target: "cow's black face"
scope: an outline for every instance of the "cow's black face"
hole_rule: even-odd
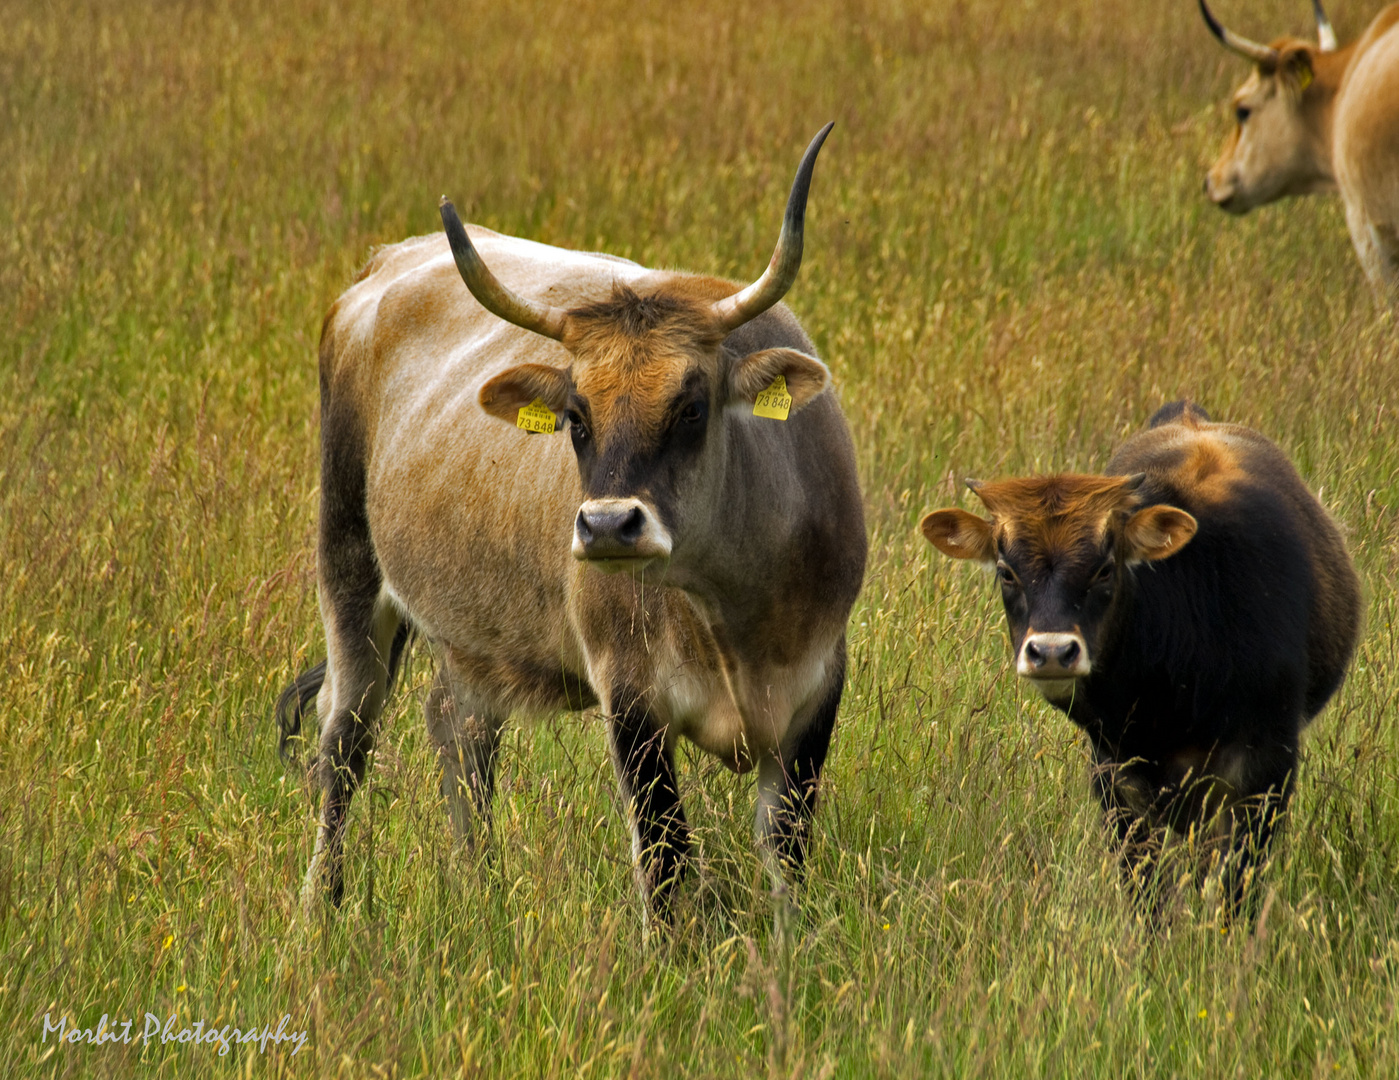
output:
[[[1101,477],[1065,475],[969,484],[994,515],[990,521],[956,508],[929,513],[920,524],[924,535],[938,549],[955,558],[974,559],[993,565],[1000,585],[1018,673],[1058,705],[1071,698],[1076,682],[1089,675],[1102,655],[1133,563],[1164,558],[1178,551],[1196,532],[1196,519],[1178,508],[1161,505],[1140,507],[1137,492],[1143,477]]]
[[[1058,702],[1071,695],[1075,681],[1090,674],[1101,647],[1102,636],[1122,586],[1123,565],[1110,534],[1097,542],[1090,538],[1070,549],[1039,549],[1030,540],[998,544],[995,571],[1001,588],[1018,674],[1036,686],[1049,700]]]

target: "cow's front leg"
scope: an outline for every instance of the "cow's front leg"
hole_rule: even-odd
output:
[[[769,873],[774,895],[785,896],[789,883],[796,884],[802,879],[812,819],[816,808],[820,778],[837,717],[844,681],[844,644],[842,640],[825,694],[804,724],[794,724],[782,747],[759,758],[755,837],[760,857]]]
[[[665,730],[657,728],[638,694],[614,695],[607,714],[610,750],[632,836],[632,851],[638,886],[650,912],[662,922],[668,922],[671,897],[684,872],[690,849],[690,830],[679,798],[673,755]]]

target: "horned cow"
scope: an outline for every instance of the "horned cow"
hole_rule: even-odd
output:
[[[1359,40],[1341,49],[1319,0],[1313,0],[1318,24],[1318,45],[1287,36],[1265,46],[1226,29],[1215,17],[1204,0],[1198,4],[1210,31],[1228,48],[1255,63],[1255,70],[1232,96],[1236,127],[1205,181],[1205,192],[1218,207],[1236,215],[1286,196],[1340,190],[1350,234],[1367,277],[1392,303],[1399,303],[1399,4],[1392,4],[1377,14]]]
[[[750,286],[563,250],[463,225],[445,197],[441,209],[446,236],[416,238],[381,250],[325,319],[320,352],[322,471],[317,578],[328,660],[293,681],[277,704],[286,746],[313,696],[322,721],[317,762],[323,804],[304,896],[342,900],[345,819],[410,627],[427,640],[437,662],[426,718],[439,754],[450,821],[464,841],[487,828],[500,730],[508,716],[600,705],[631,834],[637,882],[652,913],[664,917],[691,844],[672,757],[678,738],[685,737],[736,771],[758,771],[757,843],[778,891],[801,868],[811,814],[845,679],[845,624],[863,577],[866,543],[852,444],[826,370],[796,319],[779,303],[800,268],[807,191],[828,124],[811,143],[797,171],[773,262]]]
[[[1059,475],[967,483],[991,513],[989,521],[958,508],[931,512],[920,523],[927,541],[949,556],[995,566],[1019,674],[1088,734],[1095,761],[1093,785],[1120,845],[1129,880],[1148,882],[1167,830],[1199,830],[1223,847],[1226,896],[1237,911],[1292,787],[1301,728],[1323,707],[1342,681],[1359,629],[1361,590],[1338,529],[1275,444],[1246,427],[1214,422],[1194,404],[1179,402],[1164,407],[1112,457],[1105,475]]]

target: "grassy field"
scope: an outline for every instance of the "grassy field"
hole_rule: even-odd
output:
[[[1335,200],[1306,199],[1228,220],[1198,190],[1228,122],[1224,98],[1246,69],[1208,38],[1192,2],[1120,0],[781,0],[772,4],[484,3],[0,0],[0,783],[0,1057],[15,1076],[842,1076],[1307,1077],[1399,1075],[1399,611],[1399,339],[1366,290]],[[802,275],[788,299],[830,364],[858,446],[872,545],[865,591],[851,622],[851,667],[797,932],[779,948],[749,836],[753,782],[686,753],[681,780],[701,851],[673,939],[645,941],[599,717],[586,713],[511,732],[504,749],[494,862],[453,856],[420,713],[429,663],[414,658],[350,824],[347,904],[333,919],[296,925],[296,896],[314,834],[306,777],[278,763],[269,709],[282,684],[321,655],[312,550],[318,485],[315,352],[321,317],[374,245],[433,230],[444,191],[470,220],[535,239],[750,280],[766,264],[799,152],[826,119],[837,124],[816,171]],[[961,476],[1095,467],[1161,403],[1183,394],[1277,439],[1344,526],[1367,587],[1367,628],[1347,685],[1313,726],[1257,935],[1223,931],[1211,894],[1185,893],[1167,933],[1144,929],[1121,891],[1087,787],[1087,750],[1068,722],[1015,683],[989,579],[933,553],[915,531],[924,510],[961,501]],[[141,1042],[146,1015],[306,1031],[304,1050]],[[1220,1],[1220,14],[1251,37],[1312,31],[1301,0]],[[43,1018],[93,1028],[103,1014],[133,1021],[132,1043],[57,1046]],[[1342,41],[1362,28],[1372,6],[1331,0]]]

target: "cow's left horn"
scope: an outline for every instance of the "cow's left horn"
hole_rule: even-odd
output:
[[[482,306],[505,321],[555,340],[563,338],[568,315],[563,309],[523,298],[503,286],[485,265],[471,241],[452,203],[444,196],[440,199],[439,210],[457,267],[470,292]]]
[[[1330,52],[1336,50],[1338,42],[1333,28],[1323,8],[1321,0],[1313,0],[1313,7],[1316,20],[1319,46],[1321,52]]]
[[[726,333],[749,321],[779,302],[793,284],[800,268],[803,248],[804,218],[811,179],[816,158],[834,123],[824,126],[810,143],[800,163],[790,193],[778,242],[768,267],[757,281],[732,296],[716,302],[711,310]]]
[[[1277,65],[1280,55],[1277,49],[1251,41],[1225,28],[1215,17],[1208,7],[1205,0],[1198,0],[1201,13],[1208,27],[1221,43],[1236,53],[1261,64]]]

